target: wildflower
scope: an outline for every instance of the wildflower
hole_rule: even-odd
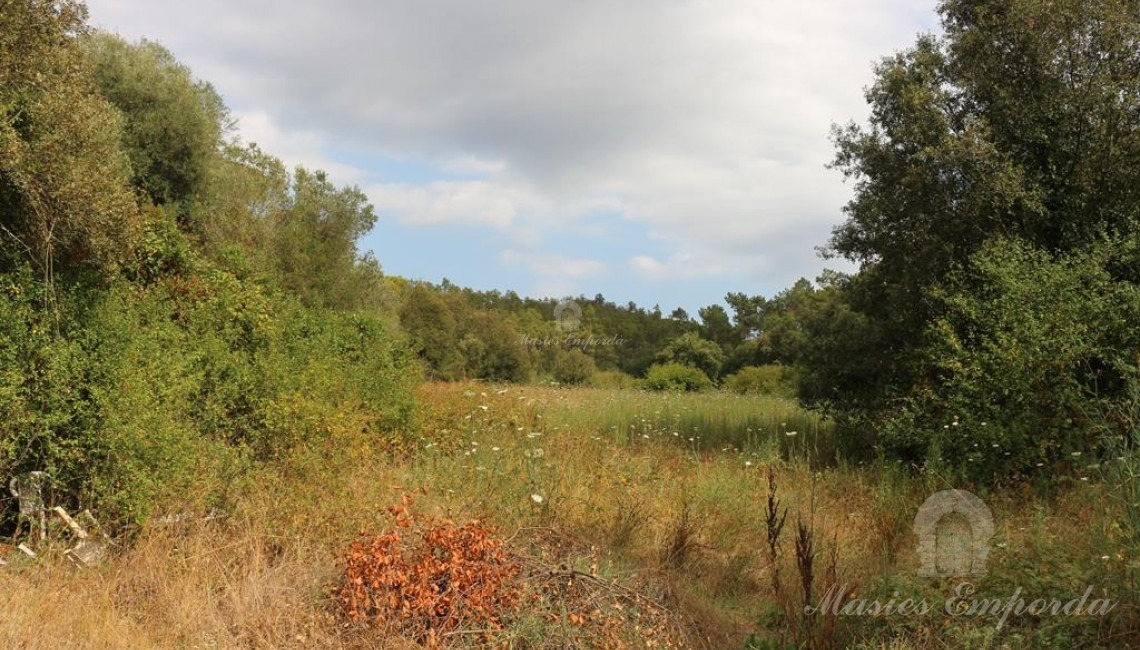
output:
[[[1081,452],[1077,451],[1073,452],[1071,454],[1072,457],[1077,458],[1081,456]]]
[[[752,461],[745,461],[744,465],[746,466],[744,467],[750,467],[753,465]]]
[[[542,504],[545,500],[543,496],[537,493],[533,493],[530,498],[534,503],[538,504]]]
[[[491,448],[493,452],[497,452],[501,451],[500,447],[495,446]]]
[[[799,434],[798,433],[797,431],[789,431],[784,434],[788,437],[793,437]]]

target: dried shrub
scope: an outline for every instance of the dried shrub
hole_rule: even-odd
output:
[[[349,619],[358,622],[366,621],[385,628],[394,628],[416,640],[432,639],[449,632],[489,632],[501,629],[521,599],[520,566],[507,555],[502,541],[494,537],[492,531],[477,521],[458,526],[451,521],[415,520],[410,511],[411,498],[404,494],[401,503],[388,508],[395,520],[396,529],[383,535],[363,535],[352,543],[340,559],[343,570],[342,580],[335,597]]]

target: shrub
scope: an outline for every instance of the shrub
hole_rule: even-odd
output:
[[[596,387],[600,388],[621,389],[628,389],[636,387],[638,382],[635,378],[619,370],[604,370],[595,372],[591,384]]]
[[[1136,253],[1132,244],[1104,243],[1082,253],[1059,257],[1012,240],[989,245],[931,295],[944,315],[929,326],[923,360],[933,381],[916,389],[880,425],[880,443],[889,456],[945,462],[974,481],[987,482],[1073,468],[1109,438],[1120,438],[1127,430],[1098,431],[1095,414],[1101,404],[1117,405],[1132,380],[1125,372],[1140,341],[1134,324],[1140,319],[1140,288],[1131,282],[1117,279],[1113,270],[1134,267]]]
[[[579,349],[572,349],[568,351],[559,350],[553,370],[553,378],[561,384],[574,385],[589,383],[596,372],[596,367],[593,359]]]
[[[666,363],[653,365],[648,371],[646,377],[641,383],[642,387],[653,390],[699,391],[713,388],[713,382],[699,369],[675,363]]]
[[[795,387],[797,376],[793,368],[777,364],[758,366],[748,366],[725,378],[724,386],[735,393],[742,394],[752,394],[775,395],[790,397],[795,396]]]
[[[144,287],[119,280],[108,286],[61,285],[52,293],[27,272],[0,276],[0,477],[31,470],[47,470],[57,493],[75,505],[94,508],[106,524],[141,522],[158,506],[192,507],[221,498],[234,467],[243,467],[251,460],[274,461],[299,445],[338,439],[342,435],[368,435],[370,444],[399,443],[398,434],[412,418],[414,374],[410,372],[410,355],[377,317],[310,309],[219,270],[203,275],[166,277]]]
[[[383,535],[363,536],[352,543],[342,556],[343,576],[334,595],[350,621],[368,621],[380,627],[391,627],[420,640],[458,629],[500,629],[521,599],[520,566],[507,557],[501,540],[495,538],[490,530],[476,521],[458,527],[450,521],[416,521],[410,512],[411,498],[405,494],[400,503],[389,507],[389,512],[394,516],[396,529]]]

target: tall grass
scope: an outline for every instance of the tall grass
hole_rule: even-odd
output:
[[[836,448],[832,435],[832,426],[817,414],[803,410],[794,401],[783,397],[759,395],[741,395],[724,391],[693,393],[658,391],[580,389],[546,397],[545,405],[551,422],[571,430],[603,432],[619,444],[637,443],[639,439],[673,438],[684,447],[700,451],[710,451],[727,449],[780,456],[785,459],[810,458],[828,464],[836,458]]]
[[[806,622],[790,614],[804,605],[804,591],[817,602],[831,585],[857,587],[857,598],[889,600],[895,593],[939,599],[952,584],[919,580],[910,521],[929,488],[926,478],[886,467],[813,467],[786,442],[809,438],[813,419],[782,400],[721,395],[663,395],[624,390],[562,389],[509,386],[429,384],[419,389],[420,421],[399,453],[371,444],[367,433],[339,438],[334,445],[298,447],[278,464],[247,477],[223,520],[145,527],[101,569],[82,571],[68,567],[48,549],[40,562],[7,555],[12,564],[0,569],[0,647],[294,648],[395,647],[409,643],[373,627],[347,624],[328,595],[339,574],[335,558],[362,532],[379,535],[394,529],[385,507],[405,491],[415,491],[420,514],[461,523],[479,518],[521,563],[525,608],[481,639],[462,629],[440,641],[447,647],[583,648],[743,648],[778,648],[782,639],[845,639],[856,647],[917,648],[1015,647],[1126,647],[1136,639],[1135,610],[1127,601],[1112,618],[1011,619],[1000,632],[978,617],[824,617]],[[1017,490],[985,495],[998,524],[987,578],[977,584],[980,596],[1007,597],[1015,585],[1030,594],[1063,595],[1084,581],[1120,598],[1132,547],[1120,529],[1118,503],[1106,497],[1109,486],[1090,482],[1071,486],[1055,501]],[[765,513],[771,469],[779,475],[779,494]],[[810,555],[814,587],[802,585]],[[817,438],[827,437],[826,425],[814,422]],[[59,623],[45,633],[44,616]],[[788,527],[778,540],[786,508]]]

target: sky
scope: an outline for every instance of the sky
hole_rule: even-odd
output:
[[[913,43],[917,34],[937,28],[934,0],[684,0],[450,0],[327,0],[322,2],[254,0],[88,0],[91,24],[128,38],[157,40],[219,91],[237,119],[238,135],[288,163],[326,170],[335,183],[363,188],[377,211],[378,226],[360,241],[391,275],[545,297],[604,295],[613,302],[686,309],[691,314],[733,292],[771,296],[801,277],[814,278],[825,268],[853,270],[844,260],[824,260],[817,252],[842,217],[853,187],[826,164],[834,157],[830,126],[867,119],[864,92],[876,61]]]

